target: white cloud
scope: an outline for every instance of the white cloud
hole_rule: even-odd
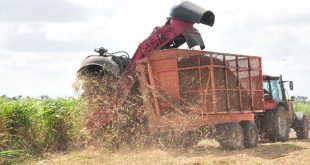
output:
[[[0,95],[4,94],[7,95],[12,96],[21,94],[22,95],[39,96],[45,94],[56,97],[57,96],[65,96],[73,95],[72,84],[77,70],[86,53],[85,52],[75,53],[44,53],[46,54],[39,53],[1,52],[3,54],[7,53],[4,60],[0,60],[0,74],[1,78],[0,85],[3,88],[0,88]]]
[[[22,24],[18,27],[17,34],[21,34],[32,33],[34,31],[32,27],[26,24]]]
[[[61,0],[52,0],[54,1],[46,0],[30,0],[26,1],[14,0],[0,0],[0,21],[7,22],[46,22],[53,21],[51,22],[74,21],[79,21],[87,19],[87,14],[84,8],[71,4]]]

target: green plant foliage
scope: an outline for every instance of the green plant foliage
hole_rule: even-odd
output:
[[[79,119],[74,110],[79,99],[73,98],[56,98],[54,99],[46,97],[42,98],[22,98],[24,97],[14,98],[0,97],[0,158],[12,159],[16,157],[21,157],[22,153],[27,153],[31,155],[37,155],[47,151],[62,151],[68,148],[69,144],[76,135],[78,129],[76,124]]]
[[[310,102],[308,101],[295,101],[294,104],[294,111],[297,112],[304,112],[304,113],[306,116],[308,121],[310,121]]]

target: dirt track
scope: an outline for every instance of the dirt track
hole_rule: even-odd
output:
[[[64,165],[73,164],[86,164],[121,165],[125,164],[140,165],[152,164],[161,165],[184,164],[190,165],[221,164],[289,164],[310,164],[310,139],[306,140],[298,141],[295,136],[293,130],[290,135],[290,141],[282,143],[281,142],[273,143],[261,142],[256,149],[245,149],[237,151],[221,151],[217,142],[213,140],[205,140],[200,142],[200,147],[184,152],[167,150],[153,149],[140,149],[139,151],[135,151],[128,149],[124,149],[118,152],[111,152],[94,148],[90,148],[80,151],[72,151],[68,153],[60,153],[47,155],[46,159],[34,160],[22,162],[21,164],[37,164],[35,165],[56,164]]]

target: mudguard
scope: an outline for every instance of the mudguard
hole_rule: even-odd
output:
[[[205,47],[204,42],[199,32],[195,29],[187,29],[186,31],[181,34],[184,36],[184,37],[188,46],[190,49],[195,46],[199,45],[202,51]]]
[[[303,126],[303,119],[305,116],[303,112],[295,112],[294,115],[294,128],[302,128]]]
[[[170,16],[173,18],[189,22],[196,23],[201,23],[206,25],[213,26],[215,19],[215,17],[212,11],[210,11],[197,5],[187,1],[185,1],[181,3],[180,4],[173,7],[170,12]]]
[[[97,55],[91,55],[87,57],[86,57],[83,61],[79,70],[78,69],[78,73],[84,70],[85,69],[94,68],[97,70],[104,70],[111,73],[115,76],[120,76],[120,69],[119,67],[113,60],[103,56]]]

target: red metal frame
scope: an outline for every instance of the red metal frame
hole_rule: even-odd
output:
[[[188,30],[199,33],[194,27],[193,28],[194,23],[184,21],[175,19],[173,18],[168,18],[167,23],[163,26],[159,27],[155,27],[150,36],[141,43],[139,45],[130,62],[126,69],[126,72],[123,74],[126,74],[132,70],[134,68],[136,61],[148,56],[151,52],[155,50],[159,50],[170,42],[177,37],[181,35],[184,31]]]

